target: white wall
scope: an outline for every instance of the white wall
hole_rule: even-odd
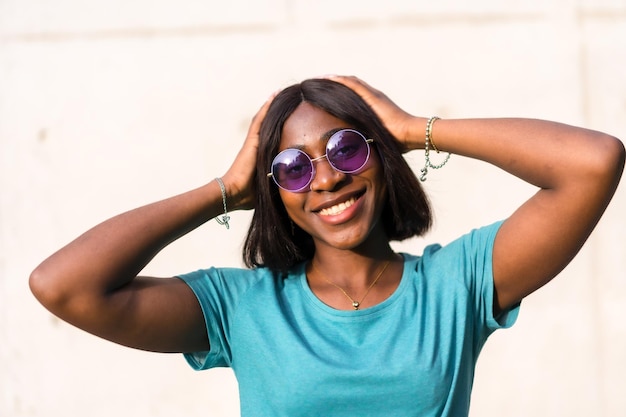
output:
[[[230,416],[238,414],[236,383],[228,369],[194,374],[179,356],[137,352],[94,338],[54,318],[35,302],[27,287],[28,274],[42,259],[92,225],[119,212],[196,186],[224,172],[239,147],[251,116],[272,91],[304,78],[331,73],[359,75],[415,114],[447,117],[518,116],[552,119],[605,131],[626,138],[626,2],[615,0],[535,0],[522,2],[441,0],[372,1],[340,0],[154,1],[0,0],[0,416]],[[623,184],[598,227],[576,260],[552,283],[526,300],[516,327],[493,335],[479,362],[472,407],[473,416],[619,416],[626,410],[626,278],[626,194]],[[423,241],[406,242],[397,248],[418,253],[427,241],[445,242],[468,229],[503,217],[535,190],[483,164],[454,156],[445,170],[432,172],[426,185],[437,208],[438,227]],[[162,277],[211,265],[240,265],[240,250],[250,213],[234,213],[229,232],[213,221],[165,250],[145,271]],[[408,155],[417,170],[421,167],[423,153]]]

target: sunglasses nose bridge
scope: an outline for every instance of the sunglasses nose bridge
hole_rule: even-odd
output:
[[[322,190],[332,190],[342,179],[346,174],[336,168],[328,159],[327,154],[326,154],[316,158],[311,159],[313,168],[313,171],[309,187],[311,191]],[[317,163],[323,159],[326,159],[327,163],[320,169],[316,169]]]
[[[328,154],[325,154],[315,158],[309,158],[311,161],[312,170],[313,172],[312,179],[313,181],[317,171],[316,168],[319,162],[325,159],[332,172],[345,173],[339,169],[332,163],[328,157]]]
[[[321,160],[325,158],[328,160],[327,155],[328,154],[325,154],[315,158],[310,158],[312,164],[315,166],[316,162]]]

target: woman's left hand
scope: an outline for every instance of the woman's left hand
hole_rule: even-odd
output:
[[[363,100],[372,108],[392,135],[400,142],[405,152],[423,147],[424,141],[424,134],[422,130],[416,131],[416,126],[426,125],[426,119],[423,119],[423,123],[419,123],[420,118],[413,116],[402,109],[391,100],[382,92],[374,88],[362,80],[354,76],[329,76],[326,78],[340,83],[348,87],[360,95]]]

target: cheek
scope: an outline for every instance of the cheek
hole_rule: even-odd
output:
[[[384,176],[384,172],[382,164],[380,159],[377,153],[373,152],[372,156],[366,165],[367,169],[367,173],[371,180],[376,186],[377,192],[386,195],[386,182]]]
[[[371,172],[372,177],[372,181],[375,185],[377,205],[377,214],[381,213],[386,203],[388,196],[387,184],[384,177],[384,173],[382,167],[379,163],[379,161],[377,158],[376,165],[372,167]]]
[[[299,211],[303,210],[304,200],[301,194],[297,193],[288,192],[281,189],[279,192],[283,205],[289,216],[292,219],[297,216]]]
[[[366,164],[361,172],[368,171],[372,171],[376,173],[375,175],[379,175],[382,181],[383,175],[383,163],[377,149],[373,146],[370,150],[369,158]]]

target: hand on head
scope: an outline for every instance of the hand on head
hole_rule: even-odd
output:
[[[255,192],[254,179],[257,161],[257,155],[259,143],[259,133],[261,125],[274,98],[280,91],[276,91],[265,102],[254,116],[249,127],[245,141],[231,166],[222,178],[225,185],[230,205],[236,210],[254,209],[254,194]]]
[[[415,117],[404,111],[391,100],[386,95],[355,76],[340,76],[334,75],[325,77],[330,80],[341,83],[356,92],[374,111],[392,135],[401,143],[404,150],[407,151],[414,149],[414,145],[410,145],[416,141],[410,139],[415,135],[411,130],[411,126],[416,126],[414,122]]]

